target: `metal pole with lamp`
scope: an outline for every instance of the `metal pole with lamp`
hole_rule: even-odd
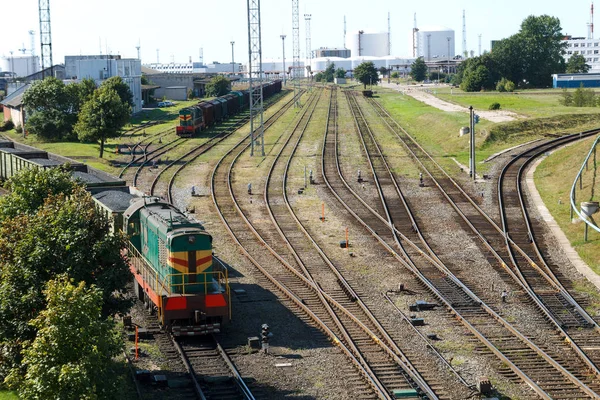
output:
[[[235,70],[234,53],[234,46],[235,42],[233,41],[231,41],[232,51],[232,75],[235,75]]]
[[[282,40],[282,48],[283,66],[283,84],[285,87],[286,81],[286,77],[285,58],[285,41],[286,35],[282,34],[280,36]]]

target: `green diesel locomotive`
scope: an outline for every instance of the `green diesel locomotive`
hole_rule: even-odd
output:
[[[130,239],[128,248],[131,270],[134,275],[135,294],[151,308],[156,309],[161,323],[175,335],[192,335],[219,332],[222,324],[230,315],[230,296],[226,269],[217,267],[213,261],[212,250],[212,238],[199,223],[190,220],[172,205],[155,198],[142,197],[133,202],[123,215],[124,230]]]

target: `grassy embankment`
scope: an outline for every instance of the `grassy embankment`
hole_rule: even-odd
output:
[[[0,391],[0,400],[18,400],[19,398],[14,392],[8,391]]]
[[[457,94],[457,89],[453,89],[454,95],[450,95],[450,88],[435,88],[435,94],[439,97],[467,107],[472,104],[476,109],[486,109],[492,102],[499,102],[504,110],[512,111],[526,118],[510,122],[494,123],[482,119],[476,126],[476,158],[479,163],[498,151],[529,141],[554,135],[585,130],[600,126],[600,108],[564,107],[558,104],[559,92],[553,90],[524,92],[518,95],[493,92],[469,95],[465,94]],[[435,156],[450,171],[454,171],[456,166],[450,158],[454,158],[464,165],[468,165],[469,153],[469,136],[459,137],[459,129],[463,126],[468,126],[468,117],[466,113],[441,111],[429,106],[399,92],[387,90],[379,90],[379,101],[392,113],[408,132]],[[480,164],[478,170],[483,173],[489,168],[486,164]]]
[[[545,159],[538,167],[534,175],[536,186],[546,205],[558,224],[580,256],[595,272],[600,274],[600,234],[591,229],[589,231],[588,241],[584,242],[584,226],[582,222],[573,223],[570,219],[569,196],[573,182],[592,143],[595,138],[590,138],[557,151]],[[592,158],[589,163],[589,170],[583,172],[583,190],[579,190],[579,184],[577,188],[576,206],[579,206],[580,202],[593,200],[598,202],[598,188],[594,171]]]

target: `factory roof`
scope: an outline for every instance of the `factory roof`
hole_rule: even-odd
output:
[[[30,84],[27,84],[22,86],[12,93],[5,98],[0,104],[4,105],[9,107],[16,108],[20,107],[22,103],[22,98],[25,91],[29,88]]]

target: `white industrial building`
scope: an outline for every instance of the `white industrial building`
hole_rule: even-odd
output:
[[[587,38],[581,37],[569,37],[562,42],[567,42],[566,53],[564,57],[567,62],[572,55],[583,55],[586,59],[586,63],[591,67],[589,72],[594,73],[600,73],[600,39]]]
[[[390,55],[389,37],[387,32],[369,32],[362,30],[351,32],[346,35],[346,48],[350,49],[351,53],[351,57],[384,57]]]
[[[133,96],[133,113],[141,112],[142,106],[141,79],[141,61],[138,59],[122,59],[117,55],[93,55],[89,56],[65,56],[65,70],[66,78],[78,82],[86,78],[92,78],[99,85],[106,79],[115,76],[120,76],[124,82],[128,84]]]
[[[402,74],[406,74],[410,72],[411,65],[416,60],[413,58],[403,58],[394,56],[376,57],[371,57],[365,56],[361,57],[341,58],[337,57],[317,58],[312,60],[311,68],[314,73],[324,71],[331,63],[335,63],[335,69],[342,68],[347,71],[352,71],[359,65],[364,62],[373,62],[376,69],[384,68],[391,71],[396,71]]]
[[[232,63],[220,63],[215,61],[215,62],[208,64],[204,64],[199,62],[177,63],[158,63],[146,64],[143,66],[162,73],[185,74],[183,73],[192,74],[218,74],[239,73],[242,67],[242,64],[236,62],[232,67]]]
[[[283,61],[280,57],[279,59],[262,59],[262,68],[264,73],[263,77],[267,79],[283,79]],[[306,64],[304,60],[299,60],[300,77],[307,77],[307,72],[305,66]],[[290,69],[293,65],[293,58],[285,58],[285,72],[289,74]],[[247,79],[248,76],[248,64],[244,64],[242,67],[241,72]],[[288,74],[285,79],[289,78]]]
[[[417,57],[423,57],[425,61],[430,61],[442,59],[451,59],[456,55],[455,50],[455,31],[449,28],[436,26],[422,27],[418,29],[416,40]],[[411,49],[413,44],[413,35],[411,32]]]
[[[33,56],[29,55],[23,56],[15,56],[12,55],[8,56],[4,56],[0,57],[0,72],[9,72],[13,73],[17,77],[25,77],[35,73],[40,70],[40,61],[38,56]]]

